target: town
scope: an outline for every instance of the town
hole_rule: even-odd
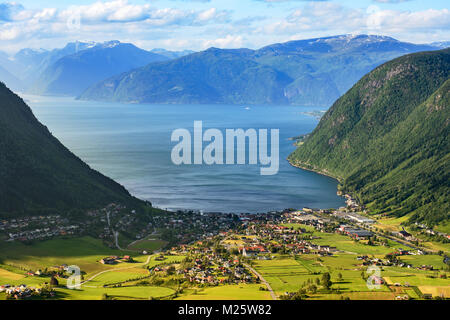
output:
[[[63,294],[83,299],[89,292],[98,293],[97,298],[116,299],[131,297],[138,299],[184,299],[211,298],[292,299],[412,299],[449,298],[450,276],[448,252],[436,251],[424,246],[421,240],[404,229],[396,232],[383,230],[378,220],[368,216],[351,197],[347,195],[347,207],[327,210],[304,208],[300,210],[290,209],[262,214],[228,214],[185,211],[171,212],[155,211],[147,215],[122,205],[112,204],[102,209],[88,211],[86,223],[76,222],[58,215],[5,220],[1,224],[5,244],[37,242],[45,244],[49,241],[85,241],[91,245],[94,238],[96,245],[105,247],[95,255],[76,261],[64,257],[58,265],[32,263],[36,268],[26,267],[14,258],[0,260],[0,289],[8,299],[59,299]],[[67,265],[81,263],[81,290],[69,290],[64,285],[71,275]],[[367,272],[371,268],[378,268],[379,274],[371,275]],[[375,284],[380,289],[369,289],[367,282]],[[8,276],[24,283],[7,282]],[[423,226],[416,226],[420,230],[430,230]],[[448,235],[436,235],[448,240]]]

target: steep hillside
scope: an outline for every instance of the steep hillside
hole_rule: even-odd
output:
[[[289,158],[292,164],[325,173],[340,179],[344,190],[352,193],[372,211],[391,213],[399,216],[412,213],[413,220],[425,221],[432,225],[449,218],[450,207],[448,201],[450,194],[450,146],[449,142],[450,106],[450,49],[440,51],[412,54],[394,60],[379,67],[363,78],[347,93],[337,101],[325,115],[316,129]]]
[[[9,214],[37,214],[57,210],[63,214],[68,210],[75,209],[96,208],[115,201],[126,203],[138,203],[122,186],[90,168],[61,144],[34,116],[30,108],[16,95],[0,82],[0,217]]]
[[[20,80],[7,71],[7,70],[0,66],[0,81],[4,83],[10,88],[14,90],[22,90],[23,88],[23,86]]]

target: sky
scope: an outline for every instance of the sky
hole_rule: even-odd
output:
[[[350,0],[334,1],[319,0],[313,1],[295,0],[97,0],[20,0],[12,2],[0,2],[0,50],[11,54],[23,48],[48,49],[59,48],[72,41],[98,41],[119,40],[123,42],[130,42],[144,49],[163,48],[170,50],[202,50],[210,47],[229,48],[259,48],[269,44],[295,40],[345,34],[373,34],[390,36],[402,41],[417,43],[426,43],[450,40],[450,6],[448,0]]]

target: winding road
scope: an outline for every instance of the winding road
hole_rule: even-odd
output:
[[[135,268],[138,266],[143,266],[148,265],[152,257],[152,255],[151,255],[147,258],[146,262],[137,264],[133,264],[133,266],[131,266],[124,268],[116,268],[102,271],[92,276],[88,279],[82,282],[81,281],[81,285],[85,285],[84,284],[93,280],[97,277],[103,274],[110,272],[119,271]],[[88,286],[87,286],[85,287],[90,287]],[[92,287],[94,287],[93,285]]]
[[[262,283],[266,285],[267,289],[268,289],[273,300],[277,300],[277,297],[269,283],[254,269],[250,266],[248,264],[244,264],[245,267],[249,269],[252,273],[260,279]]]

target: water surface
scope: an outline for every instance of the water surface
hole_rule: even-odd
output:
[[[140,105],[78,101],[71,98],[27,96],[23,95],[39,120],[68,148],[92,167],[122,184],[135,196],[150,201],[157,207],[172,209],[190,209],[226,212],[263,212],[288,208],[334,208],[344,205],[344,200],[336,195],[337,182],[330,178],[290,166],[286,159],[295,148],[289,138],[311,132],[318,123],[317,119],[304,113],[323,109],[311,107],[277,106],[179,105]],[[171,151],[175,143],[170,142],[172,131],[179,128],[185,128],[192,131],[195,120],[202,120],[204,129],[215,128],[222,130],[240,128],[280,129],[280,172],[273,176],[260,176],[260,166],[243,165],[177,166],[171,162]]]

